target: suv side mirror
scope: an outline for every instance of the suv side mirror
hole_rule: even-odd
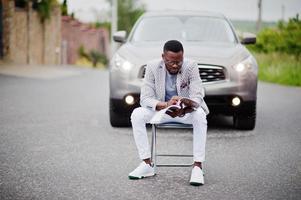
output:
[[[124,43],[126,40],[126,33],[127,35],[126,31],[122,30],[123,31],[119,31],[113,34],[113,39],[115,42]]]
[[[252,33],[248,33],[246,32],[242,34],[241,44],[246,44],[244,45],[251,44],[255,44],[256,42],[256,35]]]

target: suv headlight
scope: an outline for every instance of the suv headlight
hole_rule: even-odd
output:
[[[115,68],[124,72],[127,72],[131,70],[133,66],[134,65],[122,57],[120,55],[116,54],[114,60],[113,59],[114,65]]]
[[[257,66],[256,63],[255,59],[251,56],[250,56],[248,57],[242,61],[233,66],[234,69],[239,73],[244,73],[249,70],[256,70],[254,71],[258,70],[254,67]]]

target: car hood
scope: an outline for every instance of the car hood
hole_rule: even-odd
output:
[[[201,64],[219,65],[225,67],[236,64],[245,58],[250,55],[248,51],[244,46],[240,44],[218,43],[183,43],[184,49],[184,57],[194,60]],[[139,66],[144,65],[150,60],[157,59],[161,58],[163,43],[143,43],[138,44],[126,43],[119,49],[117,53],[124,58],[128,60],[134,64]]]

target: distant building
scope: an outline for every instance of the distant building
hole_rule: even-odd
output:
[[[61,64],[74,64],[79,57],[78,50],[82,45],[88,53],[92,49],[98,51],[108,57],[110,52],[109,42],[110,40],[108,30],[101,28],[96,29],[67,16],[61,16],[61,11],[59,5],[55,6],[51,13],[51,17],[42,24],[39,16],[37,12],[33,7],[32,1],[28,1],[0,0],[0,60],[4,60],[10,62],[18,64],[52,64],[56,65]]]
[[[61,44],[61,18],[60,7],[56,6],[51,13],[51,18],[45,21],[45,25],[41,23],[38,13],[33,8],[31,1],[20,3],[19,1],[9,0],[1,0],[0,11],[0,25],[1,29],[0,34],[0,58],[18,64],[60,64],[61,62],[60,48]]]
[[[104,55],[108,58],[110,49],[109,43],[110,39],[108,30],[104,28],[93,28],[87,24],[81,22],[68,16],[63,16],[62,19],[62,60],[63,64],[74,64],[79,57],[78,51],[81,46],[88,52],[91,50],[96,50]]]

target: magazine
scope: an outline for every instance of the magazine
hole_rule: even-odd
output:
[[[200,105],[196,102],[188,98],[181,98],[175,105],[171,105],[166,108],[156,112],[155,114],[150,121],[150,123],[161,123],[164,116],[168,115],[172,117],[172,118],[179,117],[183,117],[188,113],[190,113],[196,110],[199,106]]]

